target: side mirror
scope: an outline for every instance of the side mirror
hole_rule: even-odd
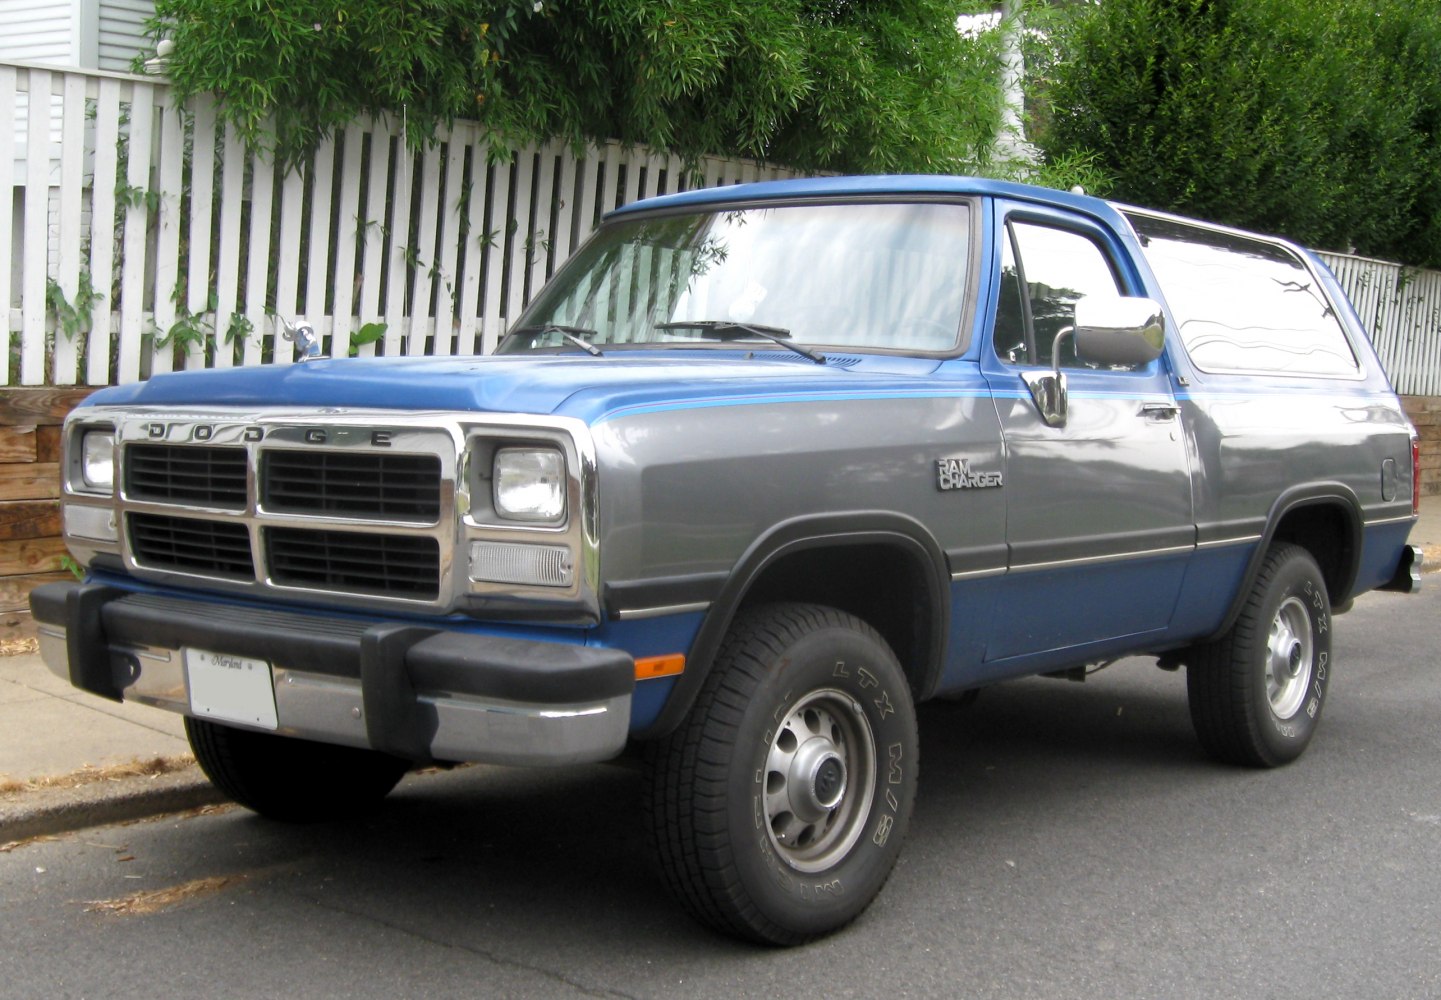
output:
[[[1061,341],[1068,336],[1074,336],[1077,356],[1084,361],[1104,366],[1131,366],[1148,364],[1160,355],[1164,347],[1164,314],[1159,304],[1147,297],[1089,296],[1075,303],[1075,325],[1062,329],[1056,336],[1052,350],[1053,372],[1023,372],[1022,376],[1044,421],[1051,427],[1065,426],[1068,413],[1068,400],[1065,374],[1060,371]]]

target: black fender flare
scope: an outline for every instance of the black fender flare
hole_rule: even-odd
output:
[[[1312,506],[1329,506],[1341,509],[1348,523],[1350,559],[1338,564],[1338,585],[1331,597],[1333,605],[1340,605],[1351,596],[1360,563],[1363,527],[1360,502],[1354,491],[1342,484],[1334,482],[1299,486],[1286,490],[1274,502],[1268,515],[1265,529],[1247,564],[1241,583],[1219,628],[1202,642],[1209,642],[1221,639],[1233,626],[1253,586],[1266,555],[1275,540],[1276,533],[1285,517],[1298,510]]]
[[[861,511],[804,516],[778,523],[758,537],[737,561],[711,604],[687,654],[685,668],[655,722],[634,735],[639,739],[659,738],[672,732],[689,712],[712,667],[724,636],[756,580],[780,559],[804,550],[842,546],[875,545],[887,546],[902,552],[916,564],[928,586],[931,607],[926,656],[909,674],[917,701],[931,695],[941,676],[950,624],[949,565],[943,549],[922,523],[906,515],[885,511]]]

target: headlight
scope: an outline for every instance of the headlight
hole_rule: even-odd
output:
[[[494,509],[501,517],[532,522],[557,522],[565,515],[566,480],[564,455],[556,449],[505,448],[496,453],[493,468]]]
[[[109,430],[90,430],[82,433],[80,448],[80,473],[84,485],[91,489],[111,491],[114,486],[114,433]]]

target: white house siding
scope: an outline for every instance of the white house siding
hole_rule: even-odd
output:
[[[155,13],[153,0],[100,0],[99,6],[98,69],[123,72],[128,71],[135,56],[140,53],[152,54],[150,41],[144,32],[144,22]]]
[[[154,0],[0,0],[0,60],[49,64],[123,72],[129,70],[134,57],[151,47],[144,31],[145,21],[154,14]]]
[[[73,67],[82,66],[77,50],[82,42],[79,26],[86,0],[0,0],[0,60]],[[28,94],[19,94],[14,100],[13,109],[16,121],[23,124],[16,128],[15,161],[16,176],[24,176],[26,151],[24,123],[28,118],[29,98]],[[51,143],[60,141],[60,102],[56,98],[52,103]]]
[[[5,0],[0,6],[0,59],[74,65],[72,28],[75,10],[73,0]]]

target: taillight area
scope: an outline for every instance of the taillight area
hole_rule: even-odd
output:
[[[1419,516],[1420,507],[1421,483],[1420,448],[1419,437],[1413,435],[1411,439],[1412,469],[1412,510],[1413,516]]]

